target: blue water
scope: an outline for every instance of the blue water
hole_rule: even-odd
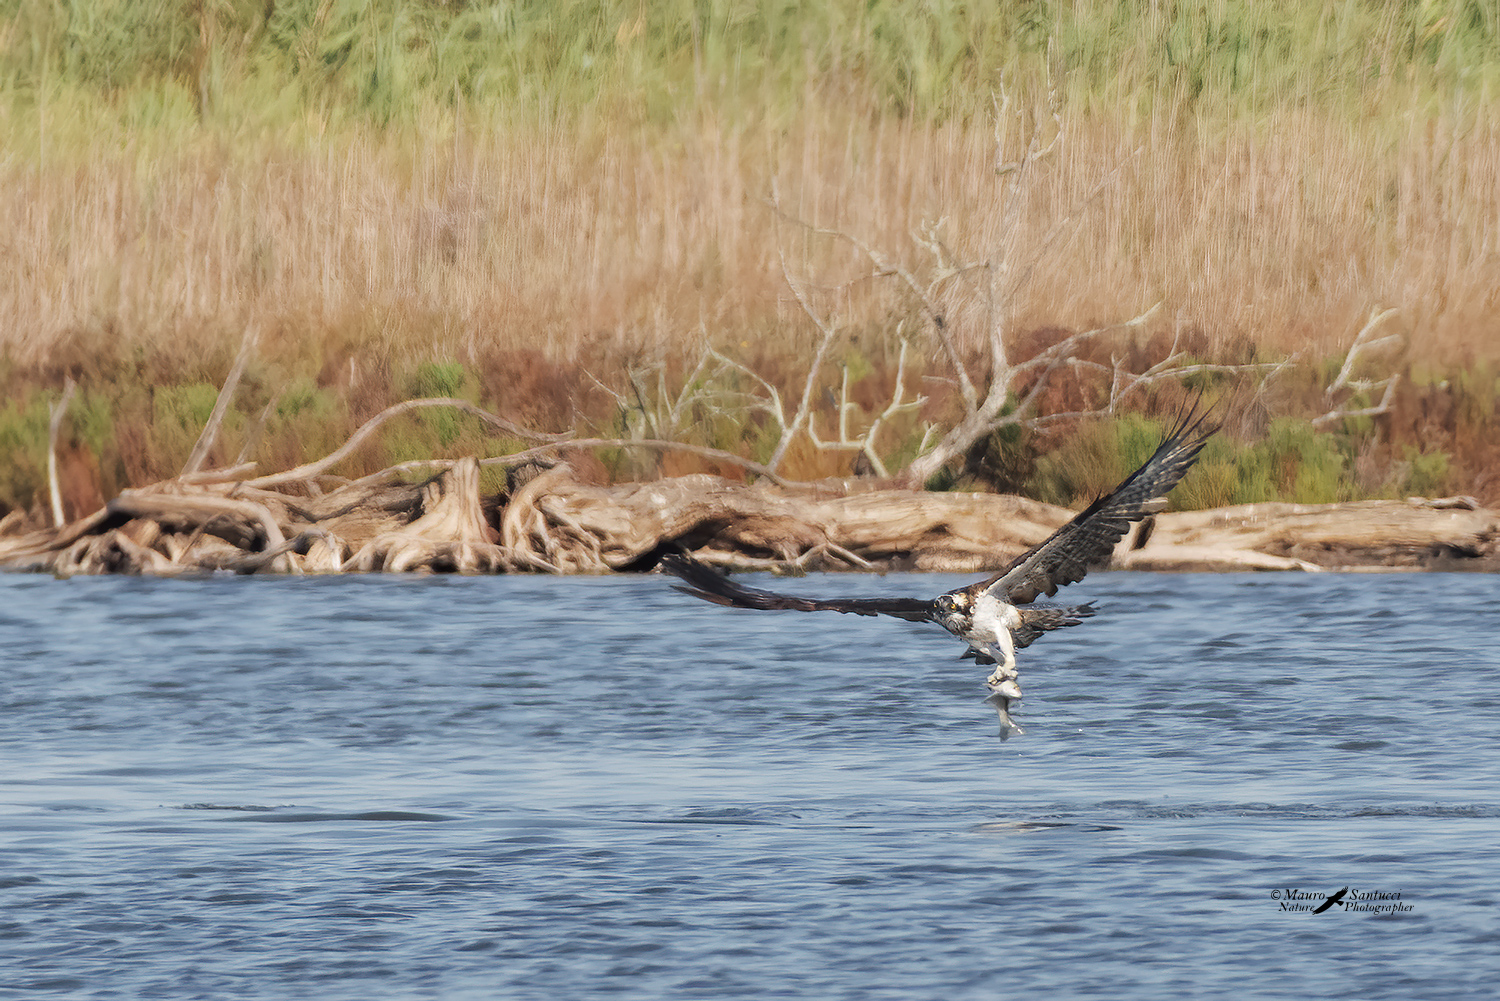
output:
[[[810,998],[1494,997],[1500,949],[1500,577],[1471,575],[1100,575],[1068,589],[1069,598],[1100,600],[1101,615],[1021,652],[1024,736],[1002,743],[977,670],[942,630],[892,620],[721,609],[674,592],[662,578],[0,579],[0,998]],[[933,594],[963,582],[948,576],[812,577],[772,585],[817,594]],[[1400,895],[1400,913],[1282,911],[1287,889],[1315,904],[1344,887]]]

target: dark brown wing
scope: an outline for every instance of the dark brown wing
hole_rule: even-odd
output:
[[[1017,649],[1025,648],[1048,631],[1079,624],[1086,618],[1094,616],[1097,610],[1092,602],[1081,606],[1036,606],[1020,609],[1021,625],[1012,631],[1013,642]]]
[[[886,615],[913,621],[930,621],[935,619],[937,612],[935,600],[910,598],[836,599],[817,599],[779,594],[738,584],[717,570],[683,556],[667,555],[660,561],[663,570],[680,578],[689,586],[675,586],[677,590],[719,604],[734,607],[770,610],[833,611],[863,615]]]
[[[1012,604],[1026,604],[1041,594],[1053,596],[1059,587],[1083,579],[1089,568],[1109,556],[1130,525],[1165,507],[1165,495],[1184,477],[1207,441],[1219,428],[1207,423],[1207,416],[1190,411],[1181,417],[1151,458],[1109,494],[1098,499],[1042,543],[1016,559],[1001,572],[969,589],[975,592],[988,590]]]

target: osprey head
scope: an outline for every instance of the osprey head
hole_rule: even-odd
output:
[[[939,596],[936,601],[939,611],[946,614],[957,613],[965,613],[969,611],[972,604],[972,596],[966,591],[957,591]]]

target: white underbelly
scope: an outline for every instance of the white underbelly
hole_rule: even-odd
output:
[[[977,638],[989,643],[1000,643],[1002,630],[1007,635],[1021,624],[1019,611],[1009,604],[988,595],[982,595],[976,604],[972,627]]]

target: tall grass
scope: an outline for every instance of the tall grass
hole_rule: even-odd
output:
[[[1094,110],[1064,118],[1064,140],[1017,197],[996,179],[992,131],[857,112],[813,92],[798,119],[775,131],[724,122],[710,111],[660,131],[614,131],[605,124],[495,129],[438,113],[424,141],[361,123],[306,146],[264,132],[247,137],[99,125],[87,144],[0,160],[0,215],[12,280],[0,286],[0,347],[28,366],[90,329],[130,346],[166,346],[191,360],[236,342],[248,312],[271,313],[316,371],[327,355],[361,349],[458,355],[486,345],[538,347],[564,357],[603,343],[618,351],[689,350],[704,330],[727,343],[803,325],[788,309],[777,253],[784,250],[798,274],[832,286],[859,277],[860,263],[780,222],[762,201],[777,186],[789,211],[817,224],[846,230],[914,265],[920,255],[909,235],[927,220],[947,220],[941,232],[957,255],[984,261],[1000,243],[1013,248],[1016,272],[1034,263],[1010,304],[1016,325],[1081,327],[1123,318],[1161,300],[1163,323],[1202,329],[1219,350],[1248,341],[1268,351],[1339,352],[1372,304],[1393,305],[1428,361],[1495,355],[1496,232],[1500,232],[1500,118],[1463,105],[1426,116],[1411,104],[1398,131],[1376,137],[1329,118],[1289,108],[1205,142],[1157,116],[1133,125]],[[891,301],[872,295],[844,302],[852,326],[885,322]],[[1028,134],[1018,127],[1002,132],[1001,156],[1018,156]]]
[[[781,255],[872,355],[888,350],[905,305],[845,245],[812,237],[766,207],[775,190],[787,214],[853,234],[913,267],[923,259],[912,234],[931,222],[958,258],[993,261],[1018,279],[1005,305],[1013,331],[1110,323],[1162,301],[1154,336],[1191,332],[1201,353],[1238,361],[1298,351],[1313,359],[1338,354],[1373,304],[1395,306],[1416,358],[1442,369],[1500,356],[1494,325],[1500,276],[1500,4],[1478,0],[1427,3],[961,4],[884,0],[775,4],[594,2],[420,3],[391,0],[77,0],[71,3],[0,0],[0,248],[10,280],[0,283],[0,385],[19,415],[70,372],[94,387],[217,384],[252,318],[267,328],[248,392],[299,382],[339,397],[353,420],[401,395],[422,364],[459,362],[477,374],[476,395],[564,423],[589,410],[586,370],[608,381],[633,364],[682,364],[706,341],[793,380],[816,334],[786,294]],[[983,301],[947,287],[956,334],[981,349]],[[1061,141],[1019,187],[996,168],[1061,128]]]

